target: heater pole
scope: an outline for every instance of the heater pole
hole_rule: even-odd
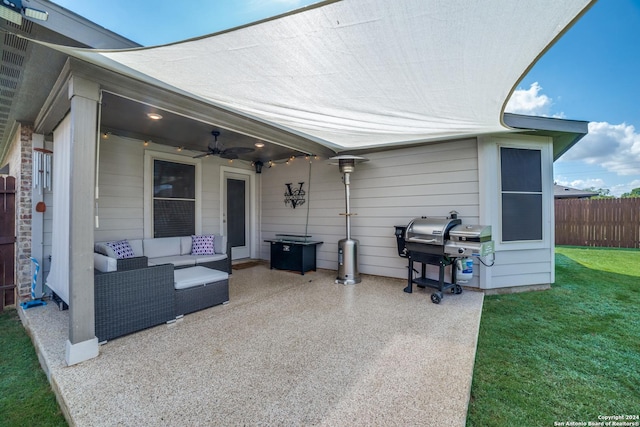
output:
[[[351,217],[350,208],[350,172],[345,172],[343,177],[345,188],[345,203],[346,211],[345,215],[346,219],[346,239],[351,240],[351,222],[350,215]]]

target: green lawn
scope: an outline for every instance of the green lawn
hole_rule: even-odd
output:
[[[598,416],[615,415],[640,415],[640,250],[566,247],[556,247],[556,282],[549,291],[490,296],[485,298],[477,351],[467,426],[552,426],[561,424],[599,422]]]
[[[0,313],[0,426],[63,426],[67,425],[45,375],[40,366],[31,341],[19,319],[16,310],[11,309]]]

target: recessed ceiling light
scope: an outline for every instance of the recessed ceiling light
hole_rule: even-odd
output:
[[[266,145],[262,142],[256,142],[254,145],[258,148],[262,148]]]
[[[152,120],[161,120],[163,118],[162,115],[161,115],[157,113],[147,113],[148,118]]]

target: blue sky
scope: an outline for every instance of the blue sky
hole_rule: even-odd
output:
[[[599,0],[538,62],[519,84],[507,107],[507,111],[520,113],[589,121],[589,134],[554,164],[554,178],[557,183],[577,188],[606,188],[615,196],[640,186],[640,53],[640,0]],[[312,0],[194,0],[187,2],[140,0],[54,0],[54,2],[111,30],[146,46],[168,43],[219,31],[289,11],[316,2]]]

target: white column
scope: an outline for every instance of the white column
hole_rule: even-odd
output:
[[[69,85],[69,97],[71,104],[70,186],[69,203],[69,309],[70,313],[69,336],[66,347],[66,361],[69,366],[98,356],[98,341],[95,335],[93,251],[94,213],[96,140],[98,132],[98,118],[99,87],[97,83],[72,76]]]
[[[498,208],[499,204],[498,195],[498,169],[497,144],[488,137],[477,137],[478,151],[479,191],[479,224],[491,225],[492,229],[492,237],[495,241],[497,228],[500,223],[495,219],[499,214]],[[479,263],[478,277],[479,289],[492,289],[492,277],[491,270],[483,265]]]

